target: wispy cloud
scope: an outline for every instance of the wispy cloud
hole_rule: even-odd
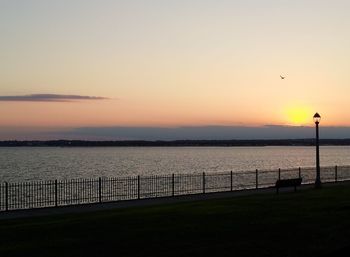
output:
[[[15,101],[36,102],[67,102],[85,100],[105,100],[109,98],[103,97],[93,96],[73,95],[52,94],[31,94],[29,95],[20,95],[4,96],[0,96],[0,101]]]

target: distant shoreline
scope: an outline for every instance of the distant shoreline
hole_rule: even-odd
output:
[[[187,140],[161,141],[95,141],[73,140],[59,140],[39,141],[35,140],[31,141],[18,141],[14,140],[4,141],[0,141],[0,147],[212,147],[247,147],[252,146],[256,147],[273,146],[314,146],[314,139],[289,139],[271,140],[266,140]],[[350,145],[350,139],[320,139],[320,145],[337,146],[346,146]]]

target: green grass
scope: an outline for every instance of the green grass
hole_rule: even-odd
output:
[[[211,200],[146,207],[123,209],[82,214],[63,215],[16,220],[0,221],[0,256],[8,257],[15,256],[59,256],[63,257],[72,256],[185,256],[299,256],[322,256],[345,250],[350,243],[350,186],[338,186],[314,190],[308,190],[303,192],[247,196],[216,200]]]

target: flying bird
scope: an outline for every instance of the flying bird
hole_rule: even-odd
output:
[[[280,77],[282,80],[285,79],[285,76],[280,75]]]

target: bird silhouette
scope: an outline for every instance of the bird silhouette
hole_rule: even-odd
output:
[[[280,77],[282,80],[285,79],[285,76],[280,75]]]

